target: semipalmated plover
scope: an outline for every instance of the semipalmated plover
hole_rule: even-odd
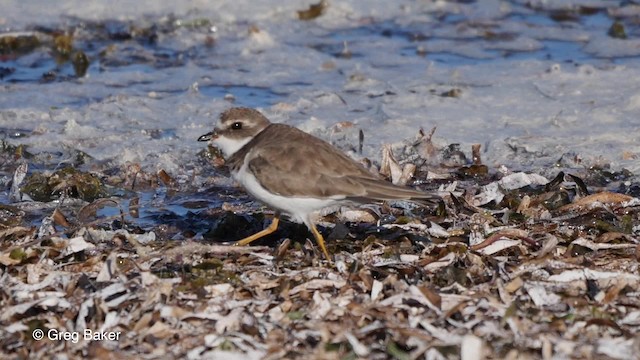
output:
[[[326,142],[289,125],[272,123],[256,109],[235,107],[222,113],[213,131],[199,137],[197,141],[209,141],[221,150],[234,179],[240,183],[250,195],[276,210],[272,223],[264,230],[238,241],[236,245],[246,245],[277,230],[281,213],[289,215],[292,221],[305,224],[310,230],[326,258],[331,261],[323,239],[312,221],[311,214],[322,209],[339,205],[389,200],[415,200],[433,203],[439,200],[438,196],[395,185],[379,178],[342,152]]]

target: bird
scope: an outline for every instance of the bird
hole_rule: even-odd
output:
[[[381,178],[329,143],[290,125],[272,122],[256,109],[244,107],[233,107],[221,113],[213,131],[200,136],[197,141],[207,141],[221,151],[232,176],[251,196],[275,210],[274,218],[268,227],[235,243],[241,247],[276,231],[282,214],[287,215],[291,221],[306,224],[327,260],[331,261],[324,239],[314,224],[311,214],[326,208],[392,200],[405,200],[435,205],[441,199],[437,195],[395,185]]]

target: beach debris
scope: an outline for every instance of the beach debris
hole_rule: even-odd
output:
[[[302,10],[297,11],[299,19],[306,21],[315,19],[321,16],[326,10],[329,4],[327,0],[322,0],[315,4],[310,5],[308,9]]]

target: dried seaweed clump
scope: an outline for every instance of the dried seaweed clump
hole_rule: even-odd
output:
[[[98,198],[106,196],[107,192],[100,179],[94,174],[83,172],[71,167],[66,167],[51,174],[43,173],[34,173],[26,179],[21,191],[30,196],[33,200],[45,202],[51,201],[60,197],[63,193],[71,197],[78,198],[88,202],[91,202]]]

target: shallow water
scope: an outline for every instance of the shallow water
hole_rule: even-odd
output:
[[[101,174],[116,173],[135,163],[151,175],[162,169],[181,182],[182,199],[158,197],[155,190],[137,190],[143,205],[138,223],[150,228],[165,214],[182,218],[202,209],[185,209],[183,201],[202,200],[204,188],[231,185],[220,170],[211,168],[202,154],[205,145],[194,140],[209,131],[218,113],[232,105],[259,107],[274,121],[289,123],[329,140],[348,152],[356,147],[359,129],[365,132],[363,151],[351,155],[379,161],[381,144],[392,143],[400,160],[420,128],[437,127],[434,143],[442,149],[455,142],[470,159],[470,144],[481,143],[484,162],[490,167],[539,172],[550,178],[560,169],[628,169],[635,175],[640,169],[638,140],[640,101],[638,27],[633,20],[640,12],[636,4],[586,1],[540,2],[511,1],[445,2],[345,2],[330,5],[325,13],[312,21],[300,21],[295,14],[310,4],[301,2],[278,6],[274,3],[220,2],[208,9],[187,1],[183,7],[152,2],[134,6],[127,16],[101,2],[87,5],[70,0],[42,14],[37,5],[9,1],[0,23],[6,31],[5,40],[18,33],[38,39],[40,45],[26,51],[1,50],[0,55],[0,121],[4,139],[12,146],[24,145],[34,157],[25,159],[33,172],[57,169],[62,164],[75,164],[79,153],[88,155],[77,167]],[[78,76],[72,60],[80,52],[90,59],[85,76]],[[1,170],[7,183],[20,158],[8,154]],[[628,39],[614,38],[607,33],[615,20],[623,25]],[[70,36],[72,47],[65,53],[61,35]],[[219,206],[218,198],[207,195],[209,206]],[[336,124],[350,121],[354,126],[346,131]]]

